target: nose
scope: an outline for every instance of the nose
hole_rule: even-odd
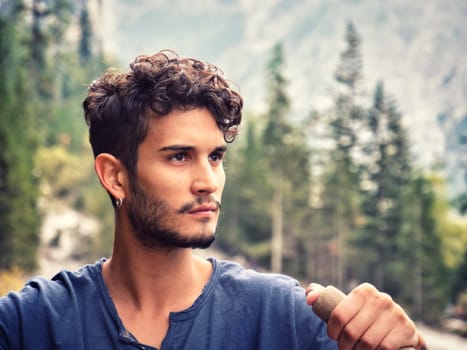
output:
[[[218,167],[213,167],[208,161],[204,161],[197,165],[194,171],[192,186],[192,192],[196,195],[206,195],[214,193],[219,189],[220,183],[224,177],[223,173],[223,169]]]

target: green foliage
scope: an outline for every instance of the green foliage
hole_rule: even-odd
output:
[[[33,269],[36,264],[36,248],[38,244],[39,216],[36,208],[37,180],[33,171],[33,163],[34,153],[37,146],[33,116],[33,95],[29,84],[27,68],[29,62],[28,51],[22,48],[19,44],[23,39],[24,32],[22,28],[23,22],[20,11],[21,7],[11,6],[10,12],[0,13],[0,95],[2,99],[0,106],[0,268],[8,268],[14,265],[27,269]],[[18,1],[12,4],[19,5]],[[31,102],[26,105],[25,101]]]
[[[27,43],[30,51],[31,63],[31,82],[38,96],[44,99],[48,99],[54,96],[55,71],[56,67],[56,57],[60,56],[60,49],[64,36],[64,34],[70,22],[73,6],[70,0],[43,1],[37,0],[33,0],[29,10],[32,20],[30,26],[30,31],[31,35]]]
[[[267,68],[268,78],[268,97],[269,107],[266,116],[250,116],[249,122],[246,126],[246,133],[237,146],[235,154],[230,150],[226,166],[228,180],[224,194],[223,209],[228,215],[221,218],[220,229],[222,233],[218,238],[218,242],[223,248],[235,253],[245,254],[249,259],[266,267],[270,267],[269,262],[274,265],[273,269],[280,271],[283,262],[287,264],[289,269],[298,271],[294,246],[303,239],[305,221],[308,217],[308,193],[306,189],[309,179],[308,150],[305,144],[305,137],[300,125],[294,125],[290,120],[290,108],[286,90],[287,81],[283,73],[285,66],[282,44],[277,44],[273,49],[270,61]],[[282,245],[284,235],[287,237],[286,246]]]
[[[362,77],[362,67],[363,67],[360,50],[361,39],[353,23],[350,22],[347,24],[345,40],[347,44],[347,48],[340,54],[340,61],[335,73],[335,78],[339,83],[343,84],[353,91],[356,89],[358,83]]]
[[[410,185],[410,191],[406,199],[404,227],[398,241],[399,253],[396,257],[400,266],[400,273],[392,277],[394,281],[397,277],[398,288],[397,292],[400,299],[409,309],[415,317],[436,325],[440,320],[449,289],[448,284],[448,271],[444,263],[441,240],[442,233],[437,226],[437,219],[444,214],[437,213],[436,206],[437,197],[435,189],[431,180],[423,176],[418,175],[413,178]]]
[[[81,188],[81,195],[78,199],[80,204],[80,210],[88,215],[99,218],[100,224],[100,233],[94,237],[88,246],[89,254],[92,259],[96,259],[105,256],[110,256],[113,247],[114,227],[114,215],[113,208],[108,195],[106,191],[103,189],[95,175],[90,173],[90,176]],[[87,169],[93,169],[93,163],[91,160],[87,166]]]
[[[222,248],[232,254],[244,254],[250,259],[258,262],[264,266],[268,266],[270,254],[270,212],[268,208],[270,201],[270,190],[266,180],[268,174],[265,159],[262,155],[263,147],[255,127],[257,124],[253,122],[254,116],[249,116],[250,121],[246,126],[246,134],[234,144],[230,146],[225,166],[226,170],[227,181],[223,196],[222,212],[217,241]]]
[[[315,209],[315,214],[320,218],[313,220],[317,226],[317,239],[328,251],[328,258],[322,257],[319,252],[313,251],[312,259],[326,260],[324,264],[314,261],[315,266],[324,266],[324,271],[318,271],[317,267],[313,273],[319,277],[328,275],[328,281],[336,284],[343,289],[350,269],[347,263],[350,254],[349,243],[356,229],[360,215],[359,171],[355,156],[359,151],[360,143],[358,136],[358,131],[361,127],[362,120],[367,113],[356,97],[360,89],[359,85],[362,74],[362,64],[360,56],[360,40],[353,24],[349,23],[347,27],[346,43],[348,47],[341,53],[335,76],[340,89],[334,100],[334,107],[326,113],[314,113],[310,120],[313,124],[312,128],[324,128],[325,132],[319,136],[322,146],[315,141],[313,152],[319,154],[320,163],[312,166],[321,170],[317,180],[320,184],[320,208]],[[309,138],[313,138],[314,131],[312,130]],[[320,148],[326,144],[328,148]]]
[[[362,211],[367,218],[366,223],[358,236],[357,240],[360,244],[364,242],[365,249],[376,252],[372,259],[367,262],[371,268],[369,272],[380,289],[387,287],[387,282],[391,279],[392,263],[398,260],[397,241],[402,229],[405,195],[411,176],[411,168],[409,156],[409,146],[404,128],[401,124],[400,116],[394,102],[386,96],[382,81],[376,85],[373,104],[368,114],[367,125],[370,132],[368,139],[363,147],[366,160],[361,166],[361,175],[363,182],[364,200],[362,204]]]
[[[308,174],[309,168],[308,162],[309,156],[307,147],[303,147],[305,140],[305,136],[298,126],[292,124],[290,120],[290,104],[286,89],[288,82],[284,75],[285,63],[282,43],[279,43],[273,47],[272,56],[267,68],[268,76],[269,108],[265,119],[266,123],[262,136],[264,151],[263,156],[267,159],[266,166],[268,175],[267,180],[272,190],[270,199],[271,231],[271,269],[278,272],[282,270],[283,259],[288,249],[284,242],[284,236],[289,237],[288,241],[292,243],[299,238],[298,233],[304,217],[303,213],[307,208],[307,190],[303,191],[309,180]],[[296,257],[293,250],[291,256]]]
[[[440,234],[444,264],[451,269],[456,269],[462,261],[465,250],[467,246],[467,218],[459,215],[455,209],[451,205],[446,196],[447,191],[446,186],[446,181],[443,177],[433,175],[430,178],[435,194],[434,210],[436,227]]]
[[[92,36],[91,25],[90,23],[89,12],[86,6],[83,6],[81,10],[80,17],[80,29],[81,27],[80,35],[79,48],[78,52],[79,52],[80,63],[84,64],[88,63],[92,56],[91,42]]]
[[[36,158],[36,171],[41,180],[42,194],[44,200],[49,201],[54,199],[59,199],[76,198],[84,183],[89,179],[92,167],[92,162],[89,154],[86,158],[82,155],[70,153],[64,146],[58,145],[39,149]],[[82,167],[85,163],[89,167]]]
[[[271,176],[279,176],[284,168],[278,159],[284,160],[284,156],[281,152],[286,152],[284,145],[289,134],[292,133],[292,128],[287,119],[288,114],[290,110],[290,103],[286,91],[287,81],[284,75],[285,64],[282,44],[279,43],[274,46],[271,59],[267,67],[268,79],[267,83],[268,85],[269,106],[267,114],[265,118],[266,122],[266,126],[262,136],[263,140],[264,150],[266,156],[269,160],[269,166],[272,171]]]
[[[304,124],[293,122],[286,75],[286,56],[281,42],[273,48],[266,68],[267,114],[248,116],[244,132],[230,148],[225,164],[227,179],[216,245],[233,254],[243,254],[256,266],[269,269],[273,259],[275,268],[303,280],[336,284],[344,288],[356,281],[371,281],[389,293],[415,317],[436,324],[447,300],[455,301],[465,289],[467,234],[465,219],[453,213],[440,180],[417,172],[410,156],[408,137],[395,101],[386,94],[383,82],[379,82],[370,101],[361,93],[362,79],[361,39],[353,22],[346,28],[345,47],[336,68],[334,105],[329,110],[312,112]],[[107,194],[101,187],[93,173],[92,156],[86,140],[86,129],[81,109],[86,84],[106,68],[100,52],[94,52],[96,44],[85,2],[60,1],[44,2],[45,8],[35,8],[39,1],[33,1],[33,15],[18,1],[9,1],[10,6],[0,14],[0,200],[0,268],[18,266],[26,270],[34,268],[40,222],[37,207],[38,196],[47,204],[60,202],[99,218],[102,224],[102,232],[90,242],[89,250],[94,257],[110,254],[113,233],[113,211]],[[78,42],[68,43],[65,34],[71,22],[79,24]]]
[[[48,1],[32,1],[30,6],[25,6],[22,1],[12,1],[2,4],[0,15],[0,95],[2,99],[0,106],[0,268],[7,268],[14,265],[29,271],[36,266],[36,253],[39,242],[40,219],[38,208],[39,194],[43,199],[59,198],[66,199],[67,203],[87,209],[84,195],[93,163],[82,157],[85,124],[82,116],[81,101],[85,93],[85,85],[104,69],[100,57],[93,55],[88,57],[87,66],[80,65],[77,50],[71,51],[65,35],[74,16],[76,3],[68,0]],[[91,29],[88,23],[83,23],[87,37],[91,41]]]
[[[450,296],[452,301],[463,300],[462,305],[463,303],[463,310],[467,310],[467,277],[466,279],[467,273],[467,244],[464,247],[464,254],[461,262],[458,266],[454,271],[452,280],[451,285]]]
[[[462,231],[467,233],[464,223],[453,217],[446,201],[442,199],[443,190],[439,190],[426,175],[417,175],[410,154],[410,143],[395,101],[386,94],[383,83],[379,82],[376,86],[371,107],[365,107],[365,101],[361,99],[360,84],[362,64],[359,51],[360,40],[354,25],[347,26],[346,49],[341,55],[335,77],[340,89],[332,109],[324,112],[314,111],[310,114],[307,127],[312,153],[310,158],[312,174],[310,186],[312,207],[310,221],[312,229],[311,241],[303,242],[308,251],[308,266],[304,274],[312,279],[345,287],[359,281],[369,281],[390,294],[410,311],[414,317],[436,325],[448,298],[450,269],[458,263],[460,254],[465,248]]]

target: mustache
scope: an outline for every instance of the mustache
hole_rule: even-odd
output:
[[[187,213],[198,205],[205,204],[214,204],[216,205],[218,210],[222,209],[221,208],[221,204],[214,196],[210,195],[208,196],[201,196],[197,197],[194,201],[184,204],[178,211],[179,214]]]

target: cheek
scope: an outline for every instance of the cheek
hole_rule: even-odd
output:
[[[185,185],[183,181],[183,176],[177,176],[173,173],[167,174],[159,170],[158,172],[153,172],[153,176],[145,176],[139,178],[139,182],[142,188],[147,192],[163,200],[168,201],[177,196],[181,192]]]
[[[167,177],[164,181],[157,181],[157,185],[153,187],[158,194],[168,199],[170,198],[174,198],[183,194],[189,188],[189,184],[183,176],[176,176],[172,175],[171,177]]]
[[[220,195],[222,194],[225,184],[226,179],[225,172],[223,169],[221,169],[218,175],[218,191]]]

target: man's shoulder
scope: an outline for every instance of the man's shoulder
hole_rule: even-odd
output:
[[[102,262],[100,261],[92,265],[85,265],[77,271],[73,271],[63,270],[50,279],[38,276],[28,280],[20,291],[16,292],[11,292],[0,298],[0,308],[10,306],[10,308],[14,305],[15,309],[33,308],[36,309],[43,304],[48,304],[49,301],[53,301],[53,305],[57,306],[61,304],[65,305],[69,302],[70,298],[76,298],[81,291],[86,294],[89,289],[88,287],[97,285],[96,281],[99,269]]]
[[[88,265],[75,272],[63,270],[51,279],[40,277],[31,278],[19,292],[11,292],[0,298],[0,349],[4,348],[11,349],[24,348],[19,344],[29,344],[25,348],[39,348],[34,343],[35,339],[42,339],[41,349],[50,348],[53,337],[60,333],[64,337],[75,332],[80,325],[79,320],[81,316],[80,312],[84,307],[91,314],[90,310],[95,310],[99,299],[98,294],[99,276],[98,272],[101,262],[92,265]]]
[[[235,262],[224,260],[217,261],[219,268],[219,284],[230,287],[233,286],[243,291],[255,293],[256,292],[263,294],[266,292],[271,292],[283,294],[289,294],[299,292],[300,294],[303,290],[297,280],[289,276],[281,274],[262,271],[250,268],[247,268]]]
[[[327,337],[324,324],[312,311],[307,303],[304,289],[297,280],[287,275],[260,271],[244,267],[232,261],[214,260],[216,277],[210,302],[211,308],[206,308],[207,314],[206,318],[210,320],[217,316],[219,320],[215,324],[224,325],[227,318],[229,326],[215,331],[220,334],[227,333],[229,338],[241,341],[249,338],[251,342],[257,344],[259,348],[272,348],[303,349],[307,348],[322,349],[336,349],[335,344]],[[268,332],[262,333],[265,328]]]

